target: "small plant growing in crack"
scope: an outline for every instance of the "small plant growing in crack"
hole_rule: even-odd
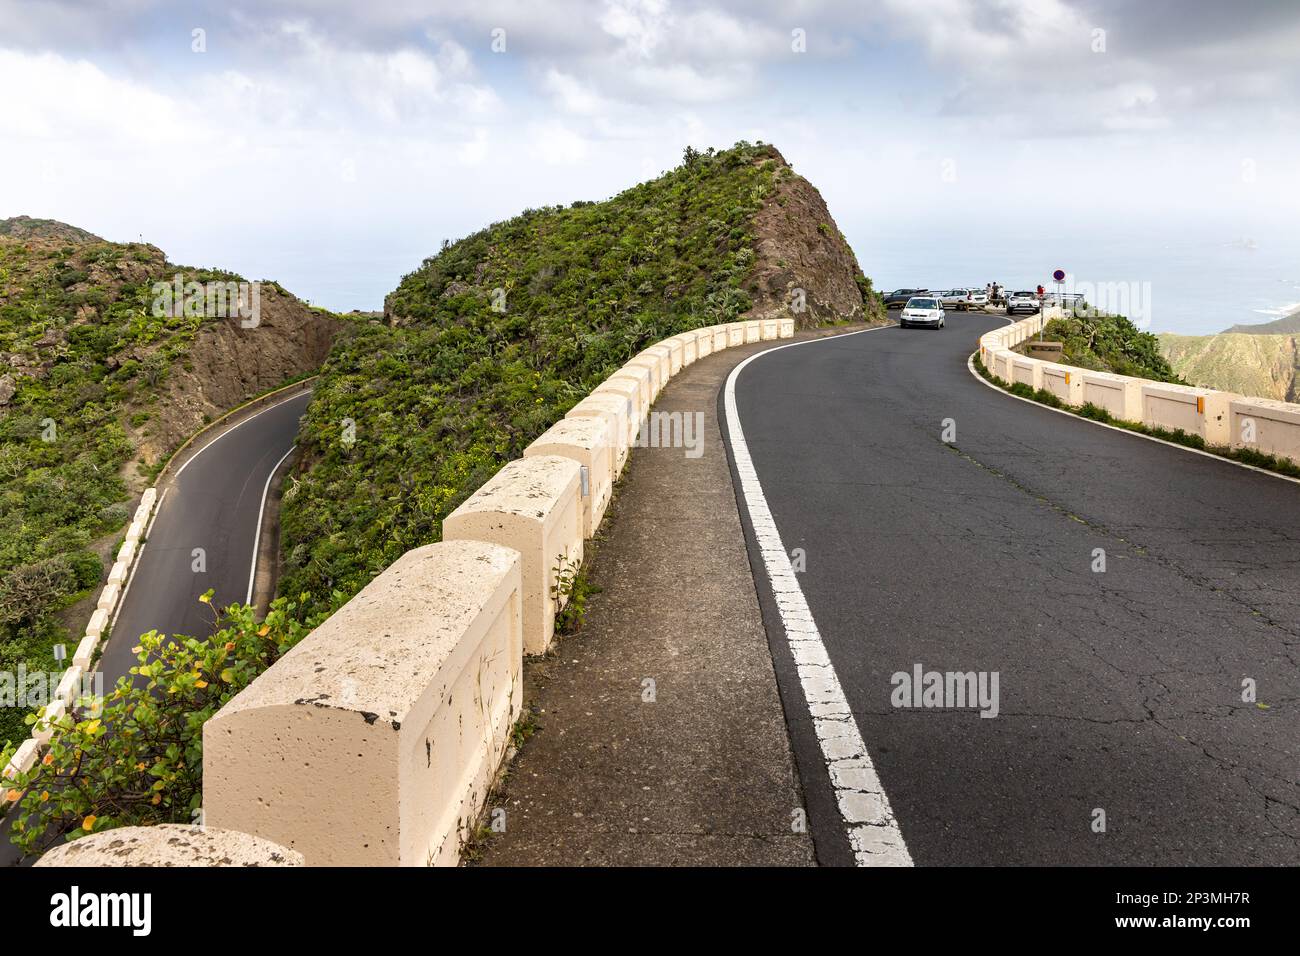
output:
[[[588,599],[602,590],[589,580],[580,560],[568,560],[560,555],[553,570],[554,578],[551,594],[558,607],[555,618],[555,632],[564,635],[575,633],[580,630],[584,621]]]

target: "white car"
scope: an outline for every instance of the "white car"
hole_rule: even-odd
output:
[[[1008,294],[1006,304],[1006,314],[1010,315],[1025,312],[1032,314],[1039,312],[1041,304],[1036,293],[1029,291],[1019,291]]]
[[[943,307],[947,307],[958,308],[966,303],[969,290],[963,289],[952,289],[954,290],[931,293],[932,296],[938,299]]]
[[[945,314],[941,300],[934,297],[914,297],[908,300],[901,312],[899,321],[900,327],[920,326],[940,329],[944,328],[944,322]]]

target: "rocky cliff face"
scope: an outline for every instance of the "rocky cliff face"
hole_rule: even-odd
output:
[[[813,327],[827,321],[856,320],[879,316],[874,303],[864,300],[860,268],[855,256],[837,227],[820,192],[807,180],[795,173],[777,150],[772,150],[778,162],[773,188],[754,218],[756,260],[753,270],[742,285],[754,301],[747,317],[794,316],[798,327]],[[792,308],[802,298],[803,310]]]
[[[1162,350],[1179,375],[1194,384],[1250,396],[1294,402],[1300,401],[1300,335],[1227,333],[1211,336],[1185,336],[1166,333],[1159,336]]]
[[[272,287],[262,288],[260,323],[256,328],[244,329],[238,319],[224,319],[202,327],[196,334],[183,359],[174,362],[153,405],[153,413],[146,428],[132,431],[139,461],[146,466],[156,463],[204,424],[253,397],[291,379],[316,370],[324,363],[341,322],[331,315],[307,308],[301,301]]]

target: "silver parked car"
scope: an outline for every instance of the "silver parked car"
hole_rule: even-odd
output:
[[[920,326],[940,329],[944,328],[944,320],[945,314],[941,301],[937,298],[927,296],[925,297],[914,297],[908,300],[901,312],[899,321],[900,327]]]

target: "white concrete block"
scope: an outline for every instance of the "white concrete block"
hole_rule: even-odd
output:
[[[589,539],[593,537],[610,502],[613,483],[617,476],[615,469],[616,452],[611,446],[616,439],[611,435],[607,421],[598,417],[576,417],[564,419],[556,423],[525,449],[524,456],[555,455],[572,459],[587,469],[586,480],[580,483],[583,523],[583,537]]]
[[[300,853],[308,865],[420,866],[456,864],[461,843],[483,807],[521,708],[522,564],[518,551],[477,540],[451,540],[409,551],[230,701],[203,728],[204,824],[256,835]],[[550,477],[535,476],[542,494],[551,495]],[[556,458],[575,482],[577,463]],[[520,492],[521,469],[505,477]],[[548,459],[524,459],[525,471]],[[572,500],[573,531],[577,530],[576,498]]]
[[[549,648],[554,634],[554,618],[567,599],[554,593],[561,569],[579,566],[583,555],[582,519],[579,464],[571,459],[554,456],[535,456],[510,462],[443,521],[443,541],[464,540],[486,541],[512,548],[522,555],[524,649],[528,654],[542,654]]]

